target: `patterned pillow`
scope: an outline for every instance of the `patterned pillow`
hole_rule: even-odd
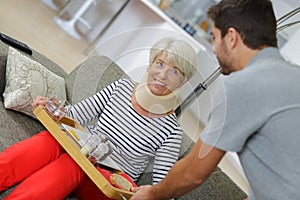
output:
[[[55,97],[59,99],[65,99],[66,95],[65,82],[63,78],[55,74],[39,63],[22,54],[18,51],[11,47],[9,47],[7,59],[6,72],[6,83],[5,90],[3,94],[4,100],[4,104],[5,108],[14,110],[19,111],[34,117],[31,106],[32,101],[36,96]]]

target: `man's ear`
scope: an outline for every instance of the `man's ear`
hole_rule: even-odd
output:
[[[236,47],[240,39],[240,35],[236,29],[231,27],[231,28],[228,29],[227,38],[228,36],[228,44],[230,48],[232,48]]]

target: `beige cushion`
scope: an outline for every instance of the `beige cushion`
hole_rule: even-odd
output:
[[[9,47],[7,59],[6,74],[6,83],[5,90],[3,94],[4,100],[4,104],[5,108],[11,109],[22,112],[31,116],[33,116],[31,105],[32,101],[36,96],[55,97],[59,99],[66,99],[66,92],[64,79],[50,71],[39,63],[22,54],[18,51],[11,47]]]

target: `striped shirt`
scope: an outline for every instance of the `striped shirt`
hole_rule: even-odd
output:
[[[108,138],[111,143],[113,150],[111,157],[135,182],[146,168],[151,158],[154,158],[153,173],[153,185],[165,177],[172,166],[178,158],[182,135],[182,130],[178,122],[175,114],[157,118],[151,118],[143,116],[136,112],[132,105],[131,100],[133,89],[136,83],[131,80],[119,79],[94,95],[72,106],[69,110],[68,115],[76,120],[92,134],[103,134]],[[92,125],[85,126],[94,120],[98,121]]]

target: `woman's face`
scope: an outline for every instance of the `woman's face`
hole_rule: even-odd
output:
[[[167,53],[163,52],[165,53],[160,53],[155,59],[154,61],[147,69],[148,74],[147,83],[150,90],[153,94],[161,96],[169,94],[176,89],[181,87],[185,82],[185,78],[183,73],[180,71],[178,67],[174,66],[174,64],[168,61],[167,57]]]

